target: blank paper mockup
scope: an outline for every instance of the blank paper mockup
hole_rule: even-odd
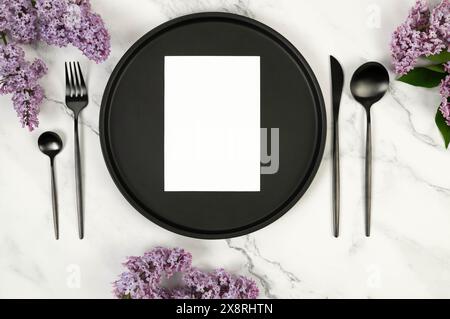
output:
[[[237,191],[254,192],[260,191],[260,57],[256,56],[165,56],[164,91],[164,191]]]

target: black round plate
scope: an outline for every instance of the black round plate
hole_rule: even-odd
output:
[[[151,31],[133,45],[117,65],[109,81],[103,98],[100,119],[100,133],[102,149],[107,166],[117,186],[125,197],[141,214],[166,229],[191,237],[212,239],[227,238],[246,234],[264,227],[277,219],[290,209],[306,191],[316,173],[323,154],[326,132],[326,117],[323,99],[319,85],[307,62],[291,43],[269,27],[247,17],[226,13],[201,13],[181,17],[165,23]],[[280,170],[274,175],[261,175],[261,192],[164,192],[164,57],[177,55],[208,56],[260,56],[261,66],[261,128],[280,128]]]

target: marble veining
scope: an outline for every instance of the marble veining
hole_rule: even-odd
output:
[[[18,126],[9,97],[1,97],[0,158],[0,298],[111,298],[111,283],[123,269],[121,263],[126,255],[137,255],[157,245],[184,247],[193,253],[195,265],[207,269],[224,267],[234,272],[253,277],[259,285],[262,298],[450,298],[450,174],[449,170],[450,152],[445,150],[433,119],[440,99],[436,91],[419,89],[392,81],[387,96],[373,108],[374,175],[373,237],[366,239],[363,232],[363,210],[365,114],[363,108],[352,99],[348,85],[352,73],[361,63],[374,59],[389,66],[388,41],[393,28],[403,20],[414,0],[366,0],[318,1],[296,0],[133,0],[91,0],[95,10],[102,14],[111,32],[113,49],[110,59],[102,65],[90,63],[72,48],[59,49],[42,45],[27,48],[28,57],[39,56],[48,64],[50,71],[42,83],[46,90],[46,99],[42,108],[40,128],[31,134]],[[331,237],[331,156],[328,142],[322,164],[309,191],[291,211],[270,226],[247,236],[227,240],[207,241],[188,238],[171,233],[151,223],[134,210],[119,193],[108,173],[100,150],[98,118],[103,91],[113,68],[129,47],[144,34],[161,23],[185,14],[206,11],[232,12],[251,17],[269,25],[285,36],[302,52],[314,71],[322,88],[330,120],[330,95],[329,54],[335,55],[344,67],[346,82],[341,109],[342,235],[338,240]],[[77,240],[72,125],[72,116],[64,104],[64,64],[66,60],[80,60],[85,71],[90,91],[90,105],[82,114],[82,147],[85,178],[86,222],[86,240]],[[65,147],[56,164],[59,191],[61,240],[53,241],[48,164],[36,146],[37,137],[45,130],[55,130],[63,136]]]

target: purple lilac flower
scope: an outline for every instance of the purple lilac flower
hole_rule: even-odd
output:
[[[25,60],[24,55],[24,51],[16,45],[12,44],[7,45],[0,45],[0,94],[13,94],[13,104],[22,125],[28,127],[30,131],[38,126],[38,121],[37,116],[44,96],[43,89],[37,83],[40,78],[48,71],[42,60],[36,59],[32,64]]]
[[[8,27],[8,16],[7,11],[8,9],[6,4],[4,0],[0,0],[0,32],[4,32]]]
[[[114,291],[115,295],[120,298],[128,297],[132,299],[151,299],[168,298],[170,294],[165,288],[160,287],[160,283],[163,277],[170,278],[176,272],[184,272],[191,268],[192,255],[181,249],[170,249],[158,247],[146,253],[142,256],[136,257],[129,257],[124,264],[128,271],[121,274],[119,280],[114,283],[115,290]]]
[[[448,48],[449,16],[449,0],[443,0],[431,13],[426,1],[422,0],[418,0],[410,11],[406,21],[397,28],[393,34],[391,44],[391,53],[393,60],[395,72],[400,75],[404,75],[413,69],[419,57],[438,54]]]
[[[448,76],[442,81],[440,88],[440,93],[442,98],[440,106],[440,110],[443,115],[445,120],[446,120],[446,124],[450,126],[450,75],[446,75]],[[447,71],[449,67],[450,63],[447,63]]]
[[[437,35],[445,40],[448,49],[449,51],[450,35],[450,0],[443,0],[433,11],[431,19],[432,23],[432,28]],[[439,108],[445,119],[447,124],[450,126],[450,75],[446,75],[448,76],[442,80],[440,87],[441,101],[440,108]],[[450,74],[450,62],[444,64],[445,71]]]
[[[448,48],[448,42],[444,32],[443,31],[442,19],[441,14],[443,13],[442,10],[445,6],[442,6],[447,2],[448,6],[448,0],[443,0],[441,4],[433,10],[430,16],[429,27],[425,31],[421,32],[422,39],[421,40],[421,51],[423,56],[428,56],[438,54],[444,50]]]
[[[29,43],[37,39],[37,32],[36,28],[37,18],[37,12],[30,0],[13,0],[15,1],[0,0],[3,2],[2,7],[6,21],[7,24],[8,34],[10,38],[17,42],[24,43]]]
[[[68,4],[67,0],[36,0],[36,6],[38,17],[40,22],[38,26],[40,39],[50,45],[55,45],[61,47],[67,46],[69,44],[69,40],[67,36],[68,31],[64,23],[64,15],[67,11]]]
[[[26,89],[17,91],[13,94],[13,99],[12,97],[14,108],[17,113],[22,126],[27,127],[31,131],[38,126],[39,122],[37,117],[40,109],[40,106],[44,97],[44,92],[41,86],[37,85]]]
[[[39,112],[39,108],[44,96],[43,89],[38,84],[38,80],[45,75],[47,69],[43,61],[37,59],[32,63],[25,60],[25,54],[22,48],[14,44],[9,44],[5,45],[0,45],[0,94],[13,94],[13,104],[22,125],[27,127],[31,130],[38,126],[38,121],[37,116]]]
[[[219,297],[222,299],[255,299],[259,295],[259,291],[254,281],[248,279],[242,276],[233,276],[227,272],[223,269],[218,269],[213,272],[212,276],[216,280],[217,284],[220,288]]]
[[[258,297],[259,292],[255,282],[242,276],[234,276],[221,269],[216,270],[212,272],[204,272],[191,266],[192,262],[192,257],[190,253],[178,248],[172,249],[162,248],[158,247],[150,251],[139,257],[129,257],[124,264],[128,271],[122,273],[117,281],[113,283],[115,296],[119,298],[144,299],[244,299],[254,299]],[[160,286],[163,278],[171,278],[177,273],[182,273],[182,283],[171,289]]]
[[[91,12],[85,12],[81,17],[80,23],[73,26],[68,36],[72,44],[79,49],[90,59],[98,63],[103,61],[110,55],[110,37],[104,25],[103,21],[99,15]]]
[[[174,293],[173,298],[180,299],[255,299],[259,296],[259,291],[254,281],[242,276],[234,276],[222,269],[217,269],[210,273],[207,273],[193,267],[191,270],[183,275],[183,280],[186,285]]]
[[[99,15],[92,12],[89,1],[85,0],[36,0],[36,6],[40,22],[39,27],[39,34],[41,39],[48,44],[62,47],[71,44],[79,49],[90,59],[98,63],[104,61],[109,56],[110,50],[110,38],[103,21]]]
[[[32,63],[30,63],[24,60],[16,70],[4,76],[4,81],[3,85],[7,93],[14,93],[12,92],[28,89],[35,86],[40,78],[46,73],[47,69],[44,63],[41,60],[37,59]]]
[[[436,37],[442,39],[444,45],[448,48],[450,41],[450,0],[443,0],[440,4],[433,9],[431,16],[430,24],[431,24],[430,28],[430,32]]]
[[[15,73],[20,67],[24,62],[25,53],[22,48],[16,45],[0,45],[0,74],[3,76]],[[5,85],[3,82],[0,90],[4,89]]]
[[[420,46],[422,35],[422,30],[427,28],[430,12],[430,11],[426,2],[419,0],[410,11],[406,21],[397,28],[393,34],[391,44],[391,52],[394,62],[395,71],[399,74],[405,74],[415,67],[414,66],[417,60],[422,54]]]

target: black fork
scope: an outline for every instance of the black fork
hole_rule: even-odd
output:
[[[79,238],[83,240],[84,234],[84,215],[82,189],[82,178],[79,143],[78,121],[80,113],[88,104],[88,94],[86,85],[81,70],[79,62],[66,62],[65,65],[66,91],[66,104],[69,109],[73,111],[74,119],[75,154],[76,193],[77,197],[77,206]]]

